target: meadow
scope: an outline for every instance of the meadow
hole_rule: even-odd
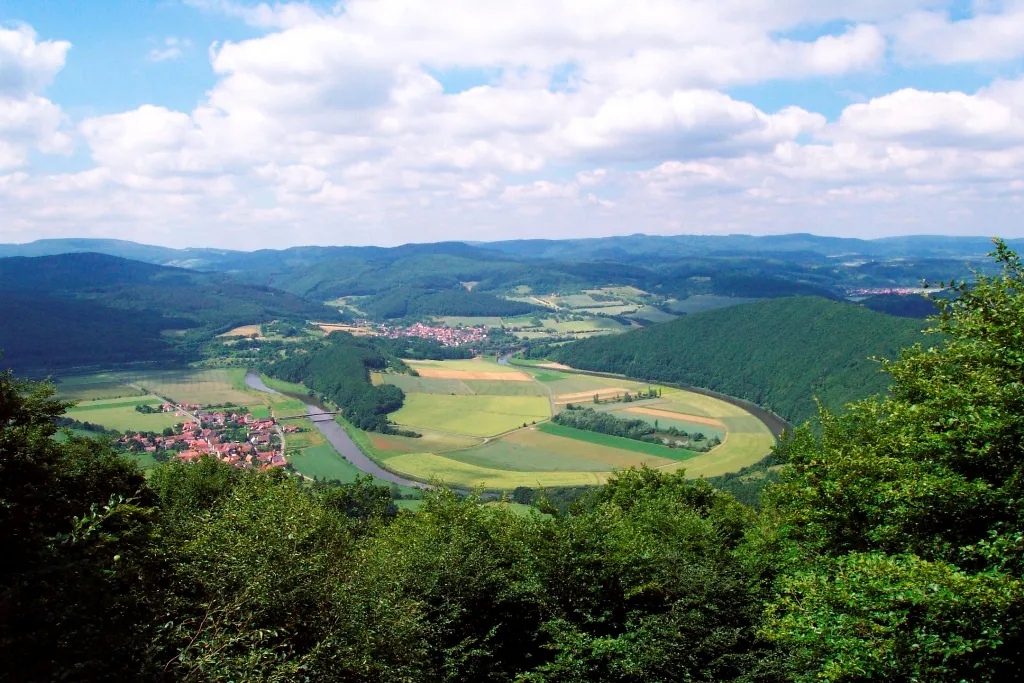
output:
[[[82,422],[87,422],[122,432],[130,430],[160,432],[164,429],[181,423],[187,418],[175,416],[175,412],[144,414],[134,408],[139,405],[160,406],[163,402],[160,397],[151,395],[137,397],[84,401],[67,411],[67,416]]]
[[[374,381],[394,382],[407,392],[404,407],[390,416],[396,423],[424,432],[424,439],[372,434],[365,437],[372,455],[393,471],[425,482],[435,478],[456,486],[506,489],[518,486],[564,486],[602,483],[616,469],[645,465],[671,471],[685,468],[690,476],[710,476],[736,471],[767,456],[775,439],[758,419],[737,406],[705,395],[618,378],[582,375],[536,364],[508,367],[477,359],[469,361],[440,361],[412,364],[419,369],[428,367],[444,377],[409,377],[382,375]],[[655,424],[722,438],[724,443],[706,454],[569,428],[547,422],[552,402],[557,410],[572,402]],[[479,372],[524,373],[531,381],[457,379]],[[651,387],[660,392],[660,397],[616,403],[609,400],[625,393],[645,392]],[[592,404],[595,392],[606,403]]]
[[[155,371],[117,373],[116,376],[122,381],[145,388],[150,392],[177,402],[186,402],[207,405],[217,405],[230,402],[239,405],[245,405],[253,399],[253,395],[246,391],[244,383],[245,369],[212,369],[206,370]]]
[[[109,372],[82,376],[61,377],[55,380],[58,399],[76,401],[141,396],[147,393],[137,388],[129,386],[120,381]]]
[[[475,395],[471,396],[426,394],[407,394],[403,408],[391,415],[391,420],[400,425],[414,428],[420,427],[473,436],[493,436],[519,427],[528,422],[547,419],[550,415],[549,401],[545,398],[532,396],[493,396]]]

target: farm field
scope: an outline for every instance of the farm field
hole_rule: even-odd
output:
[[[547,419],[550,415],[550,406],[547,398],[528,396],[482,396],[407,394],[403,408],[391,415],[392,420],[401,426],[429,428],[459,434],[482,437],[493,436],[521,426],[525,422]]]
[[[333,480],[338,480],[344,483],[350,483],[363,474],[360,470],[339,455],[329,443],[323,443],[319,445],[305,449],[300,454],[292,456],[288,459],[297,472],[310,478]]]
[[[580,441],[592,445],[600,446],[658,457],[671,461],[677,461],[689,459],[697,455],[696,452],[679,449],[674,449],[663,446],[620,437],[583,430],[552,423],[546,423],[539,426],[540,430],[548,434]],[[671,463],[662,463],[666,465]]]
[[[756,462],[768,454],[775,438],[755,416],[725,401],[695,393],[613,377],[581,375],[538,364],[517,365],[512,367],[530,377],[532,382],[498,382],[476,388],[492,392],[513,386],[533,387],[535,391],[551,392],[557,410],[572,402],[631,419],[641,419],[665,428],[674,427],[691,433],[699,431],[707,437],[717,436],[724,442],[710,452],[702,453],[573,429],[538,419],[538,425],[520,428],[524,419],[508,417],[505,423],[514,431],[473,446],[442,450],[424,440],[373,436],[379,456],[392,471],[426,481],[435,476],[452,485],[504,489],[519,486],[555,486],[603,483],[615,469],[644,465],[669,471],[684,469],[691,477],[723,475]],[[423,426],[482,437],[491,436],[498,425],[482,428],[493,416],[479,411],[501,396],[409,393],[403,410],[391,415],[397,422],[408,424],[409,409]],[[610,400],[628,391],[632,395],[654,388],[661,395],[627,403]],[[480,367],[481,360],[432,363],[442,367]],[[603,402],[593,404],[595,392]]]
[[[217,405],[230,402],[239,405],[245,405],[253,400],[253,395],[245,391],[244,384],[245,369],[210,370],[154,371],[117,373],[117,377],[122,381],[141,386],[152,393],[169,398],[177,402],[187,402],[205,405]]]
[[[645,465],[671,471],[684,468],[690,476],[710,476],[735,471],[768,455],[775,439],[755,416],[724,401],[694,393],[618,378],[575,374],[539,364],[505,367],[480,359],[470,361],[443,361],[412,363],[419,369],[432,368],[445,377],[400,378],[394,375],[382,376],[375,381],[393,381],[407,391],[404,407],[390,416],[397,423],[425,434],[422,439],[372,434],[366,435],[375,457],[396,473],[425,481],[437,478],[454,486],[504,489],[516,487],[602,484],[615,469]],[[574,429],[547,422],[553,398],[557,410],[570,401],[630,418],[721,438],[723,443],[706,454]],[[454,379],[461,372],[521,373],[528,381]],[[661,396],[628,402],[613,402],[617,394],[645,392],[653,387]],[[595,392],[603,402],[593,404]]]
[[[262,336],[260,323],[240,326],[219,335],[218,336],[223,338],[234,337],[249,337],[253,335]]]
[[[500,317],[477,317],[455,316],[440,316],[434,318],[434,320],[449,327],[473,327],[482,326],[490,328],[509,324],[509,321]]]
[[[159,432],[166,428],[182,423],[187,418],[175,416],[175,413],[162,413],[143,414],[134,409],[138,405],[160,406],[163,402],[158,396],[148,395],[138,397],[115,399],[102,399],[82,402],[67,411],[67,417],[83,422],[87,422],[123,432],[128,430]]]
[[[141,396],[146,393],[141,390],[127,385],[120,381],[110,373],[95,374],[81,376],[61,377],[56,381],[57,397],[63,400],[89,400]]]

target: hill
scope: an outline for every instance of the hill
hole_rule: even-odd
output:
[[[739,305],[730,308],[688,315],[678,320],[613,337],[592,338],[551,350],[550,358],[582,369],[619,373],[635,377],[703,387],[757,403],[792,422],[801,422],[816,414],[815,396],[827,407],[837,409],[850,401],[885,391],[889,381],[869,357],[895,357],[900,349],[923,339],[921,321],[884,315],[856,305],[812,297],[792,297]]]
[[[0,289],[3,293],[4,322],[0,326],[0,347],[5,353],[4,364],[24,370],[50,370],[84,365],[100,366],[133,362],[176,361],[194,354],[197,345],[216,334],[239,325],[277,319],[332,319],[337,312],[287,293],[260,286],[239,283],[224,275],[154,265],[95,253],[74,253],[31,258],[19,257],[0,259]]]

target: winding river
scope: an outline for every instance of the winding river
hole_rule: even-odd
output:
[[[343,457],[364,473],[372,475],[376,478],[389,482],[421,489],[430,489],[429,485],[402,477],[384,469],[363,453],[343,428],[329,415],[318,415],[330,409],[316,403],[310,403],[311,399],[307,396],[284,394],[265,385],[257,373],[250,371],[245,375],[245,382],[248,387],[261,392],[288,396],[302,401],[308,414],[317,416],[310,418],[314,425],[336,450]]]

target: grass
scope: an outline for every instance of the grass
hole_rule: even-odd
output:
[[[416,360],[406,361],[409,366],[415,368],[435,368],[449,370],[477,372],[495,372],[516,373],[519,369],[509,366],[498,364],[495,359],[488,357],[477,357],[473,359],[436,361],[420,361]]]
[[[203,405],[217,405],[229,402],[242,405],[248,404],[252,397],[244,388],[245,369],[212,369],[205,370],[126,372],[118,375],[123,381],[138,385],[157,395],[166,397],[178,402],[196,403]]]
[[[163,400],[159,396],[149,394],[133,397],[126,397],[102,399],[81,402],[76,406],[75,410],[94,410],[103,409],[121,406],[130,406],[133,408],[138,405],[159,406],[163,404]]]
[[[521,472],[482,467],[468,463],[460,462],[447,457],[426,453],[400,455],[388,461],[388,468],[407,476],[426,481],[435,478],[446,484],[467,487],[483,486],[483,488],[505,490],[519,487],[600,485],[607,481],[607,474],[599,472]]]
[[[602,446],[660,457],[671,460],[684,460],[694,457],[699,453],[682,449],[674,449],[663,446],[615,436],[582,430],[551,423],[546,423],[538,426],[538,429],[548,434],[559,436]]]
[[[507,396],[531,396],[548,397],[548,392],[544,387],[535,382],[491,380],[463,380],[462,383],[476,395]]]
[[[364,473],[339,455],[330,444],[325,443],[303,450],[300,454],[291,456],[290,461],[295,470],[307,477],[330,480],[338,480],[344,483],[352,483],[359,475],[363,477]],[[386,486],[386,482],[376,482]]]
[[[60,378],[56,384],[57,392],[57,397],[63,400],[72,400],[79,401],[127,397],[144,395],[145,392],[113,379],[107,374]]]
[[[368,440],[372,447],[371,453],[375,452],[382,460],[396,453],[405,453],[426,452],[439,453],[469,448],[481,444],[481,439],[423,429],[419,429],[421,437],[417,438],[371,433],[366,434]]]
[[[428,428],[465,435],[486,437],[500,434],[532,421],[547,419],[550,415],[549,401],[541,397],[519,396],[465,396],[409,394],[402,408],[390,416],[395,423],[408,426]]]
[[[138,431],[161,432],[164,428],[171,427],[184,422],[187,418],[181,417],[176,417],[174,412],[164,413],[144,414],[134,410],[137,403],[119,404],[106,403],[98,405],[91,405],[95,402],[87,402],[66,411],[68,417],[123,432],[129,430]]]
[[[286,447],[288,451],[305,449],[318,446],[325,443],[325,437],[316,429],[311,420],[305,419],[290,421],[286,424],[304,428],[306,431],[295,433],[289,433],[285,434]]]
[[[374,373],[374,383],[387,383],[398,387],[407,393],[471,395],[475,392],[459,379],[450,379],[419,377],[396,374]]]

